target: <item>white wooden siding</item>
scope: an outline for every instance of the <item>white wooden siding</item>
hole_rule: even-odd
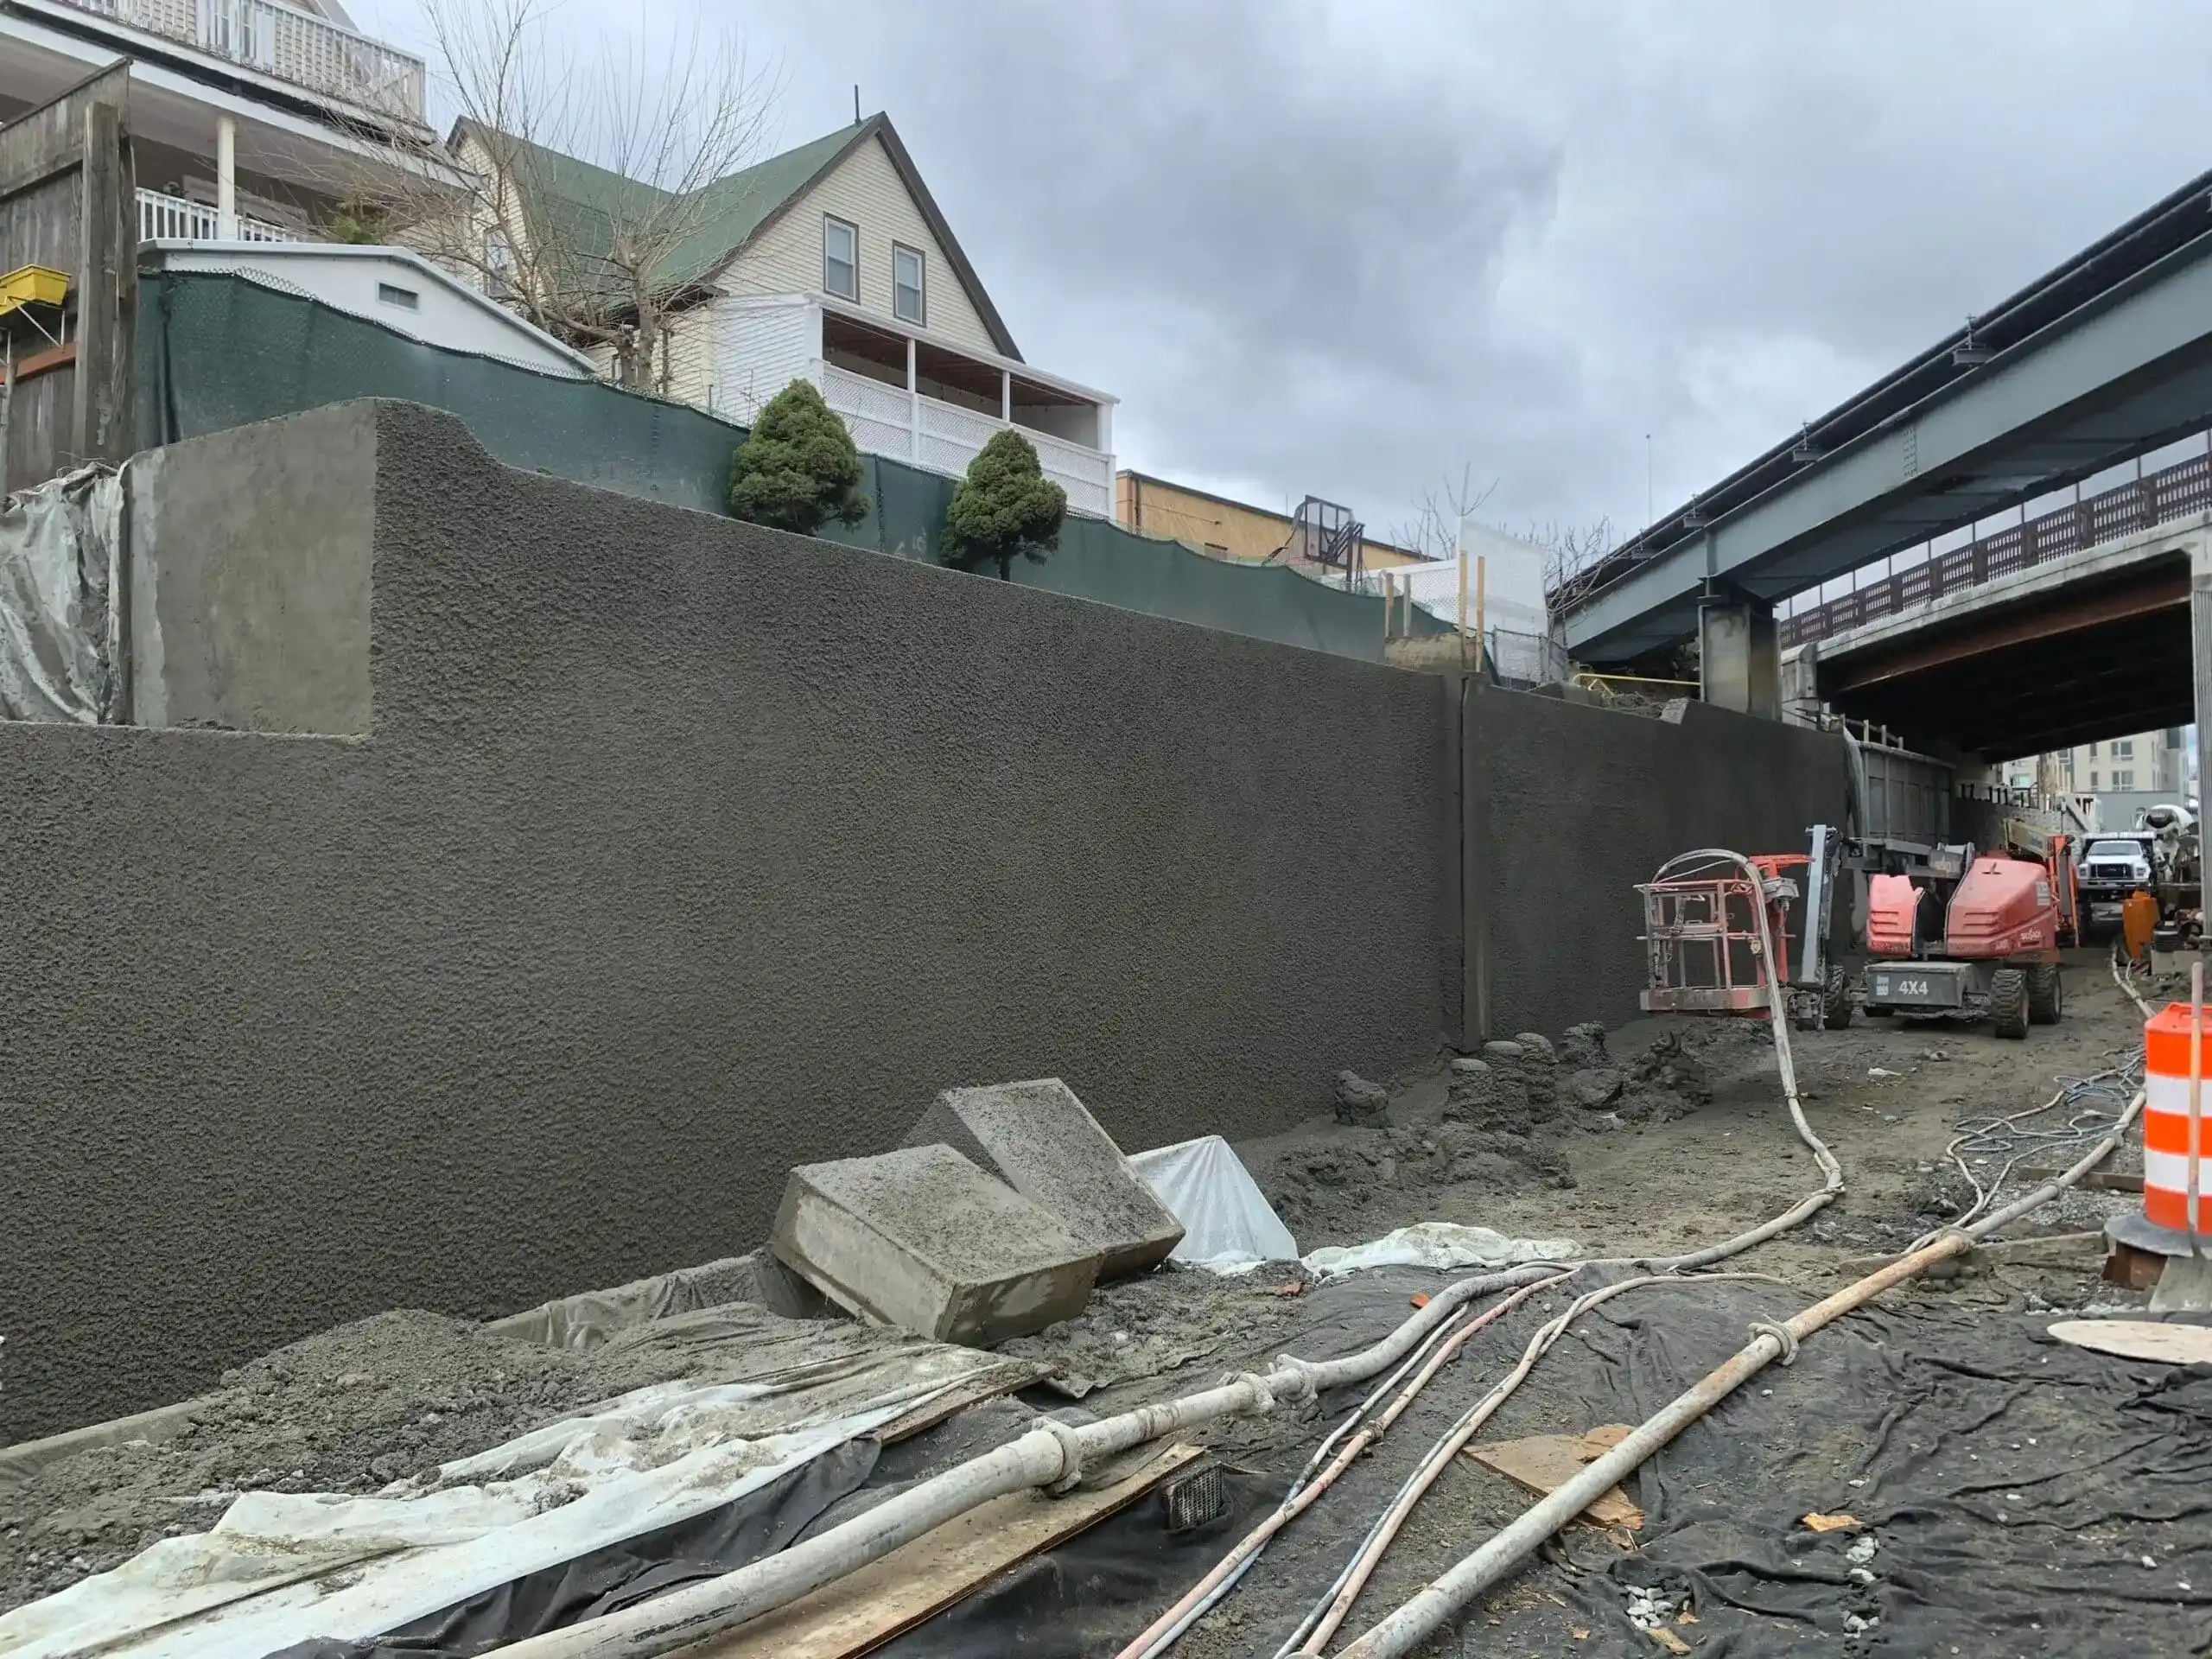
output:
[[[748,423],[761,406],[794,378],[814,378],[814,360],[819,354],[819,312],[804,301],[772,305],[724,295],[700,310],[715,314],[715,410],[733,420]]]
[[[666,350],[664,396],[703,407],[710,406],[709,391],[715,386],[716,345],[716,321],[712,302],[687,308],[670,318]],[[711,406],[720,408],[717,397]]]
[[[873,138],[851,154],[780,218],[719,276],[717,285],[734,294],[819,294],[823,278],[823,218],[829,214],[855,224],[860,232],[860,304],[865,308],[892,318],[892,246],[896,241],[925,254],[925,327],[931,332],[989,353],[997,347],[879,138]]]

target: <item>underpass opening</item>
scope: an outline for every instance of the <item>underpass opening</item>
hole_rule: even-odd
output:
[[[1815,671],[1820,696],[1840,714],[1887,725],[1921,748],[1996,761],[2156,728],[2188,724],[2193,715],[2188,554],[2176,550],[2099,575],[2024,595],[2016,602],[1979,607],[1821,654]]]

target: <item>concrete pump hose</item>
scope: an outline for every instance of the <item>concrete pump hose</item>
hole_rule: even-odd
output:
[[[1531,1265],[1462,1280],[1444,1289],[1380,1343],[1343,1358],[1314,1363],[1283,1355],[1264,1376],[1248,1374],[1212,1389],[1070,1429],[1056,1422],[932,1478],[812,1538],[729,1573],[686,1586],[628,1609],[529,1638],[498,1649],[504,1659],[648,1659],[676,1651],[785,1605],[881,1557],[991,1499],[1022,1490],[1052,1487],[1081,1476],[1081,1466],[1225,1417],[1264,1412],[1278,1402],[1300,1403],[1335,1388],[1372,1378],[1400,1362],[1435,1328],[1475,1296],[1559,1275],[1559,1263]]]
[[[2076,1181],[2118,1147],[2143,1107],[2145,1096],[2139,1090],[2111,1133],[2059,1177],[1963,1230],[1950,1230],[1776,1326],[1762,1327],[1743,1349],[1637,1428],[1633,1433],[1341,1651],[1338,1659],[1394,1659],[1412,1653],[1477,1596],[1499,1583],[1575,1516],[1777,1357],[1793,1357],[1798,1341],[1938,1262],[1965,1253],[1974,1242],[2035,1209]]]

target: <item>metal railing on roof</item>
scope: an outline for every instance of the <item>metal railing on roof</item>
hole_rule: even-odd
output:
[[[271,0],[59,0],[59,3],[173,41],[350,105],[421,127],[425,124],[425,67],[423,60],[304,10]]]

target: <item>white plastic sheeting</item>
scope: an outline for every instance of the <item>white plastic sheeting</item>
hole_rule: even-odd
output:
[[[1316,1276],[1327,1277],[1387,1265],[1406,1265],[1441,1269],[1476,1267],[1498,1268],[1538,1262],[1571,1261],[1579,1246],[1569,1239],[1518,1239],[1481,1227],[1440,1222],[1425,1222],[1395,1230],[1381,1238],[1354,1246],[1320,1248],[1302,1257],[1302,1264]]]
[[[859,1406],[842,1389],[812,1401],[799,1389],[749,1384],[657,1384],[440,1470],[435,1484],[399,1482],[374,1497],[250,1492],[238,1497],[211,1532],[163,1540],[118,1567],[0,1618],[0,1655],[8,1659],[71,1659],[96,1653],[141,1659],[227,1659],[270,1653],[311,1638],[367,1639],[512,1580],[724,1505],[854,1437],[874,1430],[961,1379],[920,1363]]]
[[[1297,1243],[1229,1144],[1220,1135],[1211,1135],[1132,1155],[1128,1162],[1152,1192],[1185,1229],[1185,1236],[1169,1259],[1224,1274],[1248,1272],[1267,1262],[1287,1262],[1297,1259]]]
[[[114,721],[118,620],[110,601],[116,589],[123,502],[123,484],[113,470],[94,464],[15,493],[0,505],[0,719],[92,725]]]

